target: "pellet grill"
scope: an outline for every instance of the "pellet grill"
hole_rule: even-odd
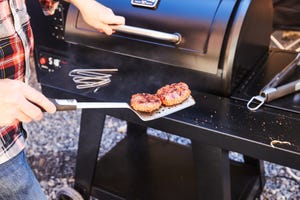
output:
[[[188,84],[196,101],[196,105],[166,117],[148,122],[142,122],[129,109],[99,109],[83,110],[82,114],[78,154],[76,168],[75,187],[87,200],[90,195],[106,199],[238,199],[254,198],[262,190],[264,183],[264,176],[261,158],[277,162],[277,158],[270,157],[270,149],[265,150],[270,134],[261,134],[265,129],[269,133],[280,135],[277,126],[267,125],[261,127],[262,120],[277,119],[279,113],[288,111],[289,115],[296,115],[299,111],[299,107],[295,106],[295,95],[266,104],[258,114],[248,111],[245,103],[254,95],[279,71],[295,57],[295,53],[269,49],[273,12],[271,0],[194,0],[187,1],[169,0],[102,0],[101,3],[111,8],[116,14],[126,17],[126,26],[121,27],[111,36],[107,36],[94,30],[86,24],[76,7],[63,1],[54,16],[44,16],[35,0],[28,0],[28,6],[35,37],[35,59],[37,76],[44,94],[53,98],[75,98],[80,101],[129,102],[131,95],[138,92],[155,93],[156,89],[166,84],[182,81]],[[127,137],[101,159],[97,159],[104,121],[107,114],[128,121]],[[81,69],[118,69],[112,75],[109,83],[97,88],[77,89],[69,71]],[[191,148],[145,134],[147,126],[188,138],[193,142]],[[240,163],[228,159],[228,152],[232,150],[244,154],[244,162]]]

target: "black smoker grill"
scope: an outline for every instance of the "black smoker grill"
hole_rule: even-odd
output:
[[[266,104],[257,112],[249,112],[246,107],[246,102],[254,95],[279,71],[296,56],[293,52],[269,49],[269,40],[272,29],[272,0],[192,0],[188,1],[168,0],[152,1],[128,0],[100,0],[103,4],[113,9],[115,13],[126,17],[126,25],[109,37],[97,32],[85,24],[79,12],[74,6],[64,3],[53,16],[43,16],[36,1],[28,0],[28,6],[36,39],[35,54],[37,76],[43,91],[47,96],[55,98],[75,98],[79,101],[95,101],[128,102],[133,93],[142,92],[154,93],[156,89],[166,84],[182,81],[188,83],[196,101],[196,105],[166,117],[148,122],[142,122],[128,109],[94,109],[82,111],[81,126],[76,172],[75,188],[87,199],[89,195],[109,199],[238,199],[254,198],[262,190],[264,183],[262,160],[267,160],[289,166],[299,168],[299,147],[296,143],[298,123],[297,114],[299,110],[297,94]],[[110,152],[97,162],[97,157],[102,134],[103,124],[106,114],[128,121],[127,137]],[[72,69],[117,68],[118,72],[113,73],[110,83],[97,89],[78,89],[69,74]],[[192,148],[174,144],[145,134],[147,126],[192,139]],[[236,151],[244,154],[244,163],[239,163],[228,159],[228,151]],[[285,140],[294,143],[277,149],[269,145],[272,139]]]

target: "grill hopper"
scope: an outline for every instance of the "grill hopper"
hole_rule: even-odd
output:
[[[78,44],[111,53],[112,58],[115,54],[140,59],[153,64],[159,72],[163,68],[168,67],[170,71],[174,67],[182,69],[182,74],[186,74],[190,78],[180,77],[171,81],[173,82],[186,80],[193,90],[198,90],[211,92],[224,95],[229,95],[242,78],[268,53],[269,39],[272,29],[272,1],[268,0],[219,1],[193,0],[185,2],[177,0],[161,0],[155,9],[130,5],[130,1],[118,0],[104,0],[100,2],[113,9],[116,14],[125,16],[127,25],[145,30],[162,32],[171,35],[180,35],[180,41],[175,42],[124,32],[117,32],[112,36],[108,37],[94,30],[84,22],[78,10],[71,5],[68,10],[65,31],[65,40],[71,43]],[[135,66],[134,70],[152,74],[141,66]],[[159,83],[158,88],[172,80]],[[165,76],[168,77],[168,71]]]

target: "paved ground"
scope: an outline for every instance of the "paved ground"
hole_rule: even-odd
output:
[[[73,171],[74,171],[79,129],[80,115],[80,111],[71,111],[69,112],[58,112],[53,115],[45,114],[45,118],[39,123],[32,123],[25,125],[29,134],[27,150],[27,155],[30,163],[45,192],[48,196],[50,200],[56,199],[56,192],[60,187],[68,185],[72,186],[74,182]],[[265,162],[266,180],[266,184],[263,192],[259,199],[300,199],[300,195],[299,180],[291,176],[288,168],[271,163]],[[100,151],[102,156],[126,135],[126,123],[112,117],[108,117],[106,123]],[[185,145],[190,145],[189,141],[183,138],[179,138],[174,136],[173,140]],[[39,85],[35,80],[34,72],[30,84],[39,89]],[[161,136],[166,134],[150,129],[149,133]],[[240,159],[241,155],[235,153],[231,153],[232,159]],[[292,170],[293,174],[300,175],[300,171]],[[300,48],[297,44],[293,49]],[[293,42],[299,37],[296,35]],[[290,43],[293,41],[288,41],[284,44]],[[281,37],[277,33],[276,37]]]

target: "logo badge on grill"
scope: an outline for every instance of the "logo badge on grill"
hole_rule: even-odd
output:
[[[156,9],[158,4],[159,0],[131,0],[131,4],[135,6],[144,7],[149,8]]]

